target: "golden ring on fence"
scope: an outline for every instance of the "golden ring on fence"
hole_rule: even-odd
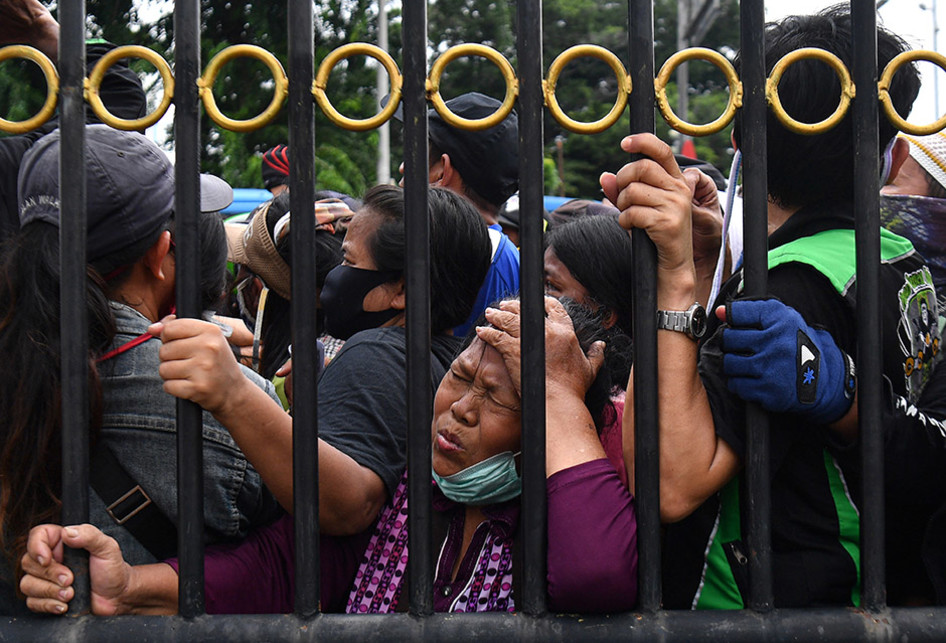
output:
[[[322,62],[312,86],[312,92],[320,108],[333,123],[345,129],[355,131],[364,131],[376,128],[388,121],[394,114],[400,102],[402,89],[402,77],[396,63],[388,53],[379,47],[368,43],[349,43],[332,51]],[[343,115],[335,109],[326,94],[327,83],[332,70],[339,61],[358,54],[367,55],[379,61],[387,70],[390,80],[390,89],[389,100],[382,110],[374,116],[366,119],[353,119]]]
[[[258,46],[246,44],[228,46],[213,57],[204,72],[203,76],[197,80],[200,96],[209,117],[218,125],[229,130],[239,132],[247,132],[263,127],[273,120],[278,113],[288,93],[288,79],[281,64],[273,54]],[[228,118],[217,107],[213,94],[213,86],[220,69],[231,60],[240,57],[254,58],[264,63],[271,71],[275,84],[274,94],[270,103],[264,111],[251,119],[240,120]]]
[[[655,81],[655,89],[659,109],[664,119],[673,129],[690,136],[704,136],[716,133],[728,126],[743,103],[743,86],[731,62],[719,52],[704,47],[693,47],[676,52],[663,64]],[[679,65],[692,59],[696,59],[710,62],[719,68],[726,78],[730,90],[728,102],[723,114],[711,123],[697,125],[687,122],[675,114],[668,101],[666,89],[671,76]]]
[[[921,60],[933,63],[946,71],[946,56],[930,50],[916,50],[903,52],[890,61],[884,70],[878,85],[878,97],[888,118],[895,127],[908,134],[924,136],[933,134],[946,128],[946,113],[933,123],[926,125],[914,125],[909,123],[898,114],[889,94],[889,90],[893,77],[899,68],[906,63]]]
[[[518,80],[511,65],[505,57],[493,48],[480,44],[464,43],[449,48],[433,64],[426,86],[428,97],[436,110],[446,123],[461,129],[472,130],[488,129],[502,122],[511,112],[518,93]],[[504,100],[500,107],[491,115],[480,119],[466,119],[455,114],[447,107],[440,93],[440,80],[447,64],[463,56],[481,56],[496,64],[499,68],[506,82],[506,91]]]
[[[59,83],[59,78],[57,70],[49,58],[39,50],[25,45],[13,45],[0,48],[0,63],[11,58],[22,58],[30,60],[38,65],[44,73],[47,85],[47,96],[44,104],[38,112],[30,118],[22,121],[12,121],[0,118],[0,131],[16,134],[21,134],[36,129],[48,121],[54,114],[58,99]]]
[[[591,134],[602,132],[612,126],[621,117],[632,89],[632,81],[624,66],[615,54],[601,46],[584,44],[572,46],[559,54],[550,66],[547,79],[542,82],[544,97],[550,112],[559,124],[568,130],[576,133]],[[569,117],[560,107],[555,96],[556,85],[561,72],[568,63],[578,57],[591,57],[599,59],[608,64],[614,72],[618,85],[615,103],[607,115],[595,122],[580,122]]]
[[[855,94],[855,88],[848,70],[838,57],[824,49],[808,47],[790,52],[777,62],[766,82],[766,96],[775,115],[786,128],[798,134],[811,135],[822,133],[837,125],[845,115]],[[789,116],[782,105],[778,93],[778,85],[785,70],[792,64],[803,59],[819,60],[828,64],[835,70],[841,83],[841,95],[839,105],[832,115],[818,123],[802,123]]]
[[[88,78],[84,80],[85,98],[100,121],[114,128],[129,131],[143,130],[157,123],[169,109],[174,93],[174,80],[170,66],[160,54],[146,47],[135,45],[124,45],[116,48],[108,52],[97,62]],[[164,89],[160,104],[152,113],[138,119],[125,119],[114,116],[105,106],[99,94],[102,81],[108,69],[119,60],[125,58],[140,58],[152,64],[161,75]]]

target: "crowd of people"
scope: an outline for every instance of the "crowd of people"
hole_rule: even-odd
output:
[[[634,160],[601,177],[604,202],[573,201],[545,217],[546,462],[549,608],[561,612],[616,612],[634,609],[637,599],[633,374],[632,231],[646,233],[656,246],[660,493],[664,605],[680,609],[740,609],[747,604],[749,551],[745,542],[746,402],[762,406],[771,426],[771,524],[775,602],[778,607],[860,605],[861,561],[858,395],[853,131],[849,119],[822,135],[796,135],[770,114],[767,124],[768,284],[765,298],[745,298],[740,244],[725,244],[722,175],[682,159],[652,133],[627,136],[620,145]],[[88,549],[94,613],[175,613],[178,599],[175,400],[188,399],[203,408],[206,606],[209,613],[281,613],[293,610],[294,560],[291,351],[292,263],[288,149],[282,144],[263,153],[262,181],[274,197],[247,215],[224,222],[219,213],[233,193],[217,176],[201,176],[200,287],[205,314],[199,319],[175,317],[174,177],[166,155],[146,137],[91,122],[86,128],[88,382],[92,464],[90,524],[58,525],[62,490],[59,265],[59,131],[54,121],[41,132],[0,139],[0,353],[8,366],[0,372],[0,542],[5,561],[0,578],[0,611],[63,614],[74,595],[74,574],[62,561],[63,546]],[[429,111],[427,215],[430,259],[431,476],[435,549],[434,608],[442,612],[515,611],[522,579],[520,326],[518,228],[518,136],[516,113],[487,130],[460,130]],[[405,612],[408,555],[405,195],[399,186],[379,185],[358,196],[319,191],[314,207],[317,266],[319,525],[322,611],[351,613]],[[880,287],[886,489],[888,601],[896,606],[946,603],[946,372],[940,365],[946,239],[938,222],[946,204],[946,135],[907,136],[879,117],[882,178]],[[766,69],[798,47],[820,47],[852,66],[851,17],[842,7],[765,26]],[[840,85],[831,67],[802,61],[785,70],[780,86],[783,105],[798,120],[817,123],[834,110]],[[0,41],[55,41],[55,22],[37,0],[5,0],[0,7],[23,22],[14,34],[0,29]],[[114,66],[102,86],[111,111],[144,109],[141,83],[127,67]],[[890,97],[899,114],[908,114],[919,91],[919,75],[908,63],[891,80]],[[494,98],[469,92],[446,103],[462,119],[483,118],[501,106]],[[902,39],[880,27],[877,39],[880,68],[907,48]],[[86,49],[91,62],[111,47],[97,43]],[[737,114],[732,138],[737,149],[745,134]]]

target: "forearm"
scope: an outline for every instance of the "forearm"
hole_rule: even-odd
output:
[[[261,389],[245,379],[247,385],[233,395],[234,404],[214,414],[217,420],[227,428],[242,451],[257,470],[269,489],[287,512],[293,513],[293,454],[291,417]],[[320,525],[325,532],[334,535],[348,535],[358,533],[371,525],[387,496],[383,483],[374,472],[359,464],[349,456],[320,439],[319,444],[319,483]]]
[[[292,418],[261,389],[244,377],[242,385],[230,395],[232,403],[214,413],[214,417],[227,429],[245,456],[259,473],[266,485],[283,508],[291,514],[293,507]]]
[[[573,393],[557,390],[553,387],[547,387],[546,404],[546,452],[547,476],[551,476],[561,470],[594,460],[605,458],[605,453],[597,434],[593,419],[584,402]]]
[[[695,289],[695,301],[698,301],[708,309],[715,303],[709,300],[716,269],[717,257],[708,257],[695,263],[696,276]],[[731,274],[731,261],[729,253],[727,248],[722,278],[723,282],[727,280]]]
[[[709,401],[698,371],[698,343],[684,333],[658,329],[658,393],[660,444],[660,495],[661,513],[664,520],[670,522],[683,519],[730,479],[738,467],[738,461],[729,446],[717,437]],[[658,276],[658,307],[663,310],[686,310],[695,300],[695,276],[691,273]]]

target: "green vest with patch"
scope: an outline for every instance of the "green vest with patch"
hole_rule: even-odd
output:
[[[697,609],[743,609],[745,604],[730,563],[730,558],[748,555],[748,548],[743,552],[736,551],[734,544],[742,542],[740,492],[743,475],[739,474],[719,492],[719,510],[716,523],[710,536],[703,574],[693,607]],[[768,251],[768,269],[793,262],[809,265],[826,277],[841,296],[853,303],[851,288],[856,281],[855,230],[831,229],[795,240]],[[851,558],[857,572],[857,581],[851,590],[851,603],[860,606],[860,538],[858,510],[851,499],[840,467],[829,451],[823,450],[824,463],[827,480],[837,515],[839,543]],[[881,228],[881,263],[892,263],[914,252],[911,241]]]

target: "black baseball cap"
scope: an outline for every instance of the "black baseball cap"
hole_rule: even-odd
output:
[[[84,162],[86,169],[87,230],[87,261],[104,273],[124,264],[138,251],[152,244],[174,214],[174,175],[168,156],[152,141],[139,133],[119,131],[103,124],[86,125]],[[37,141],[23,158],[18,175],[18,208],[21,227],[36,220],[59,226],[60,218],[59,163],[61,137],[58,129]],[[201,211],[210,212],[224,208],[232,201],[233,191],[226,182],[212,175],[201,175]]]
[[[434,108],[428,109],[428,133],[430,141],[441,151],[450,157],[451,162],[466,183],[479,195],[496,206],[500,206],[518,190],[519,180],[518,145],[518,117],[514,110],[499,124],[487,129],[474,131],[455,128],[444,121]],[[446,106],[457,116],[472,120],[485,118],[497,111],[502,104],[499,100],[476,92],[470,92],[446,101]],[[401,105],[393,116],[399,120],[403,120]]]

